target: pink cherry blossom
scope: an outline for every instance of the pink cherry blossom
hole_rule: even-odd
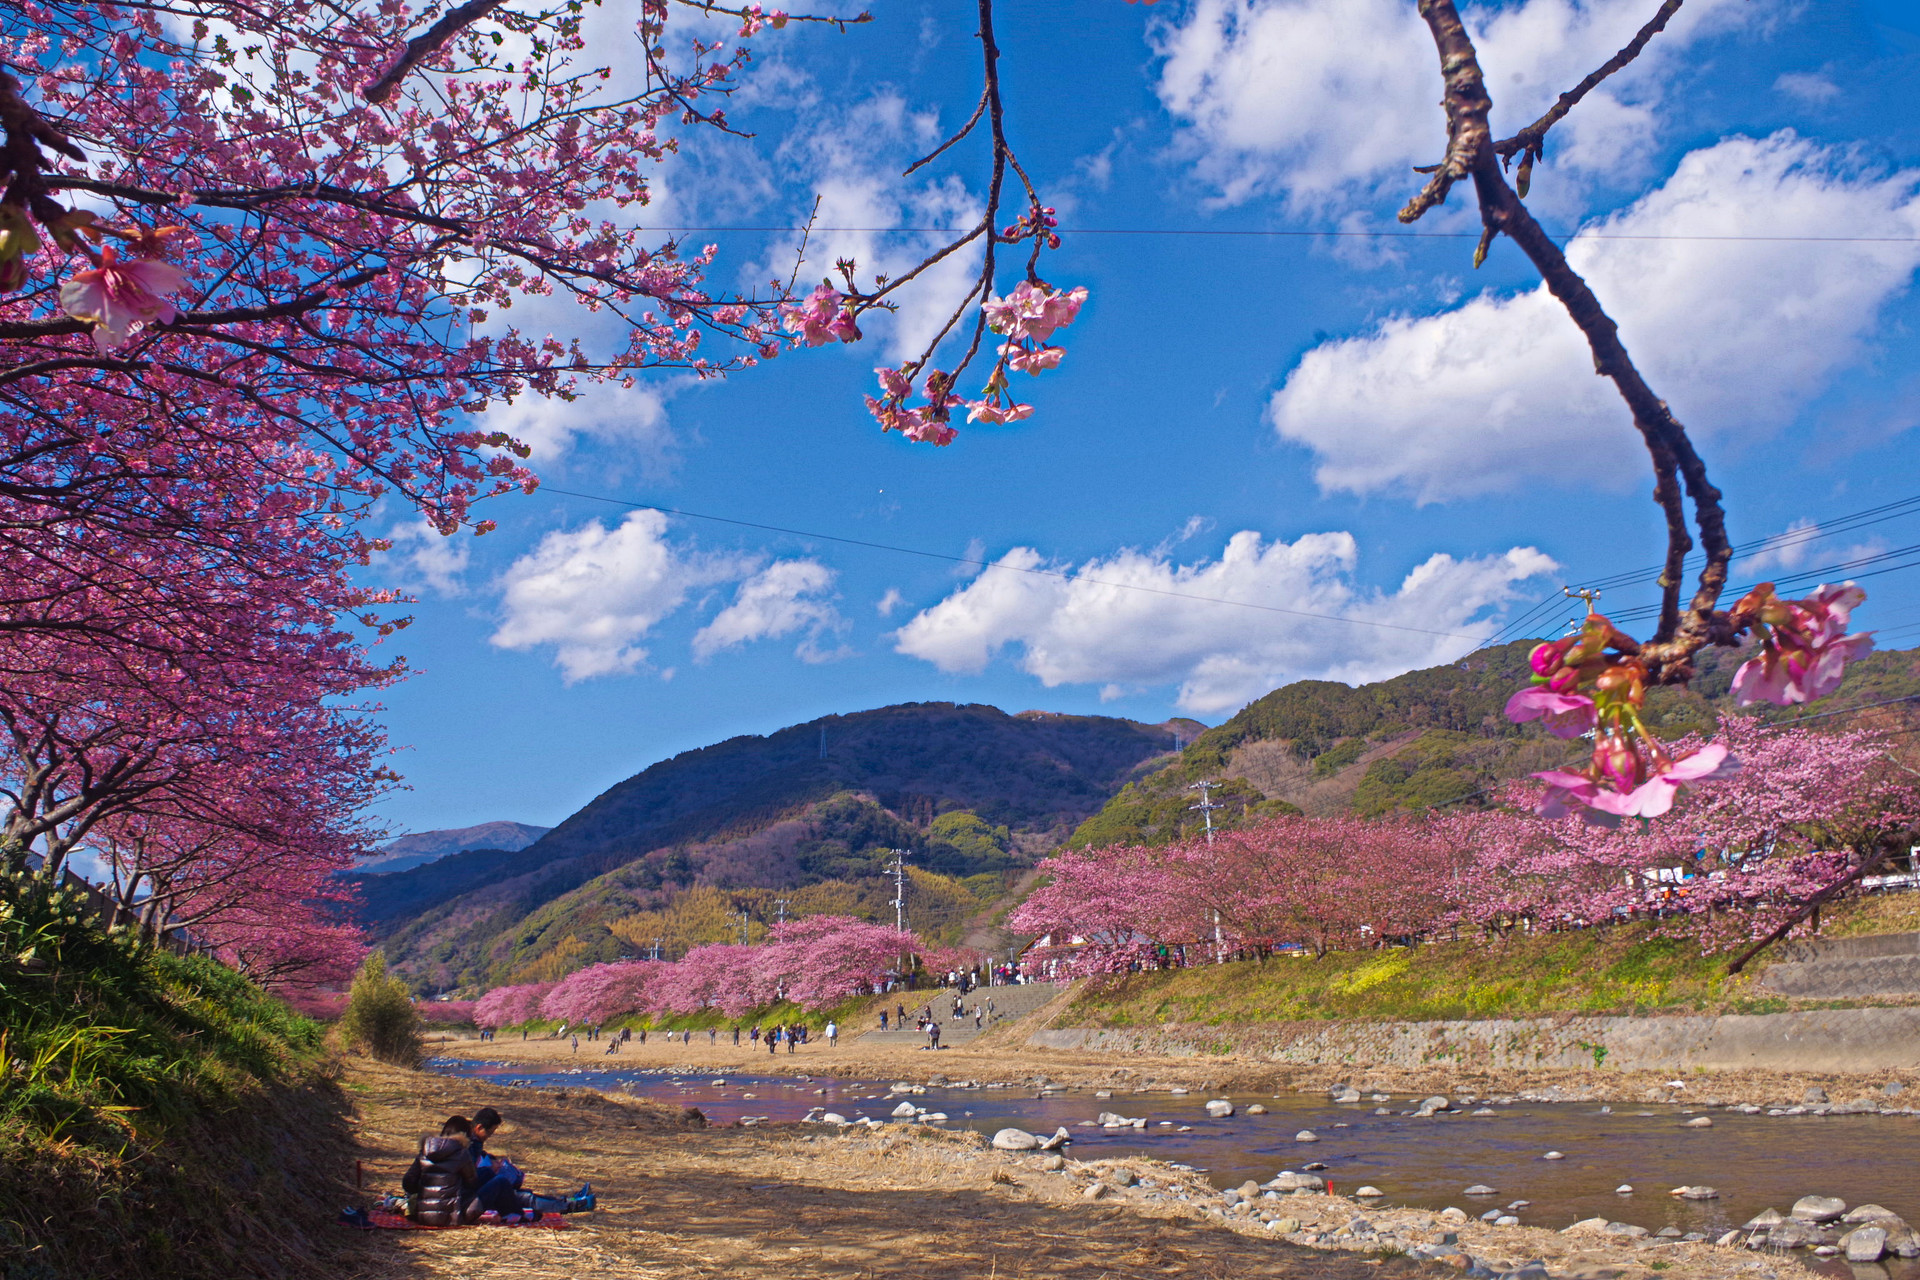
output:
[[[1731,615],[1737,621],[1748,620],[1760,637],[1761,651],[1738,669],[1732,686],[1738,706],[1764,700],[1779,705],[1801,704],[1828,696],[1841,685],[1846,664],[1863,657],[1873,649],[1872,633],[1845,634],[1852,610],[1865,599],[1865,591],[1850,583],[1820,585],[1810,597],[1793,601],[1778,600],[1771,584],[1762,584],[1737,603]]]
[[[164,296],[184,289],[187,277],[179,267],[156,258],[119,259],[114,246],[103,248],[100,267],[78,272],[60,286],[59,296],[62,309],[73,318],[94,324],[94,342],[103,354],[124,345],[140,328],[155,321],[171,322],[179,312]]]
[[[1036,349],[1030,349],[1014,344],[1002,344],[999,352],[1006,357],[1008,368],[1016,372],[1024,372],[1034,375],[1058,367],[1065,354],[1064,348],[1054,346],[1043,346]]]
[[[1510,722],[1521,723],[1540,718],[1549,732],[1560,738],[1577,738],[1595,726],[1595,702],[1585,695],[1556,693],[1543,686],[1534,686],[1515,693],[1506,704],[1505,713]]]
[[[804,304],[782,304],[783,327],[790,333],[797,334],[802,345],[813,347],[836,341],[847,343],[858,341],[862,336],[851,312],[844,307],[845,296],[825,283],[816,287]]]
[[[1016,340],[1029,339],[1044,343],[1057,329],[1071,324],[1088,296],[1085,286],[1062,292],[1045,285],[1024,280],[1004,297],[991,298],[981,306],[991,329]]]
[[[1027,419],[1033,412],[1033,405],[1021,403],[998,404],[989,400],[967,401],[969,423],[978,421],[996,424],[1004,424]]]

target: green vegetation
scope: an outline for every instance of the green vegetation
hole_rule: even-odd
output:
[[[417,1066],[422,1057],[420,1022],[406,981],[388,975],[382,954],[374,950],[366,956],[351,985],[348,1002],[338,1025],[343,1045],[362,1050],[378,1060],[405,1067]]]
[[[1510,937],[1496,943],[1462,942],[1330,954],[1321,960],[1285,957],[1121,977],[1089,987],[1062,1019],[1063,1024],[1109,1027],[1150,1027],[1169,1023],[1222,1026],[1323,1019],[1433,1020],[1526,1017],[1547,1014],[1630,1014],[1663,1011],[1747,1011],[1751,978],[1725,975],[1726,956],[1702,956],[1694,941],[1654,937],[1649,926]]]
[[[1209,777],[1225,784],[1214,796],[1227,804],[1214,823],[1230,827],[1298,804],[1317,814],[1346,809],[1369,818],[1460,803],[1487,804],[1483,794],[1503,781],[1564,764],[1575,752],[1534,725],[1515,726],[1503,715],[1505,701],[1528,681],[1527,657],[1536,640],[1523,640],[1477,652],[1462,661],[1355,688],[1324,680],[1291,683],[1250,704],[1226,722],[1200,735],[1173,763],[1127,786],[1074,832],[1070,844],[1166,843],[1194,830],[1192,782]],[[1731,710],[1730,684],[1744,651],[1709,650],[1699,659],[1699,674],[1688,689],[1657,688],[1650,693],[1646,720],[1667,738],[1711,730],[1719,713]],[[1920,693],[1920,665],[1912,651],[1886,651],[1850,666],[1846,685],[1823,708],[1863,705]],[[1774,720],[1807,714],[1806,707],[1764,708],[1755,713]],[[1914,714],[1891,710],[1874,713],[1882,724],[1907,723]],[[1867,724],[1867,720],[1835,721],[1836,726]]]
[[[175,956],[93,928],[81,897],[22,875],[0,887],[0,1230],[0,1254],[8,1280],[70,1276],[228,1277],[238,1274],[305,1274],[327,1256],[336,1242],[318,1237],[337,1192],[326,1163],[343,1164],[347,1141],[339,1098],[323,1074],[319,1028],[209,958]]]

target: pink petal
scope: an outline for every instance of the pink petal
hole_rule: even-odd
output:
[[[1543,718],[1545,727],[1556,736],[1564,738],[1578,737],[1595,724],[1595,709],[1593,701],[1584,695],[1557,693],[1546,687],[1535,686],[1515,692],[1505,707],[1505,716],[1515,724]]]
[[[1762,700],[1784,706],[1794,703],[1796,691],[1783,663],[1772,660],[1765,654],[1748,660],[1737,670],[1732,686],[1736,705],[1743,706]]]

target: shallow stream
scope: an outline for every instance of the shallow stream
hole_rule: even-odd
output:
[[[901,1100],[948,1116],[947,1126],[988,1133],[1011,1125],[1045,1135],[1064,1125],[1074,1137],[1069,1153],[1078,1160],[1141,1155],[1196,1167],[1222,1189],[1317,1164],[1339,1194],[1370,1184],[1384,1192],[1383,1203],[1433,1209],[1455,1206],[1475,1215],[1525,1200],[1514,1212],[1525,1224],[1557,1229],[1589,1216],[1717,1236],[1771,1206],[1785,1212],[1804,1194],[1839,1196],[1851,1206],[1875,1202],[1920,1225],[1920,1187],[1913,1181],[1920,1115],[1768,1116],[1678,1106],[1523,1102],[1484,1105],[1495,1114],[1412,1117],[1417,1097],[1336,1105],[1322,1097],[1116,1092],[1102,1099],[1085,1089],[1037,1094],[1029,1087],[926,1088],[924,1094],[891,1094],[892,1079],[672,1075],[657,1070],[581,1069],[537,1073],[526,1065],[436,1058],[430,1068],[452,1075],[542,1087],[582,1086],[701,1109],[713,1123],[797,1121],[814,1108],[886,1121]],[[1145,1131],[1086,1127],[1102,1110],[1147,1119]],[[1920,1280],[1920,1265],[1890,1260],[1886,1268],[1861,1268],[1861,1274]],[[1667,1194],[1674,1187],[1701,1183],[1719,1190],[1719,1199],[1687,1202]],[[1224,1095],[1236,1105],[1233,1117],[1210,1119],[1204,1103]],[[1497,1188],[1497,1196],[1468,1197],[1464,1189],[1477,1183]],[[1684,1128],[1697,1115],[1711,1115],[1712,1128]],[[1318,1142],[1296,1141],[1300,1130],[1315,1132]],[[1265,1115],[1246,1114],[1253,1103],[1269,1108]]]

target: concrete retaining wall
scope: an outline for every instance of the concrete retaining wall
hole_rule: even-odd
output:
[[[1039,1030],[1028,1038],[1031,1046],[1066,1050],[1187,1056],[1229,1049],[1296,1064],[1415,1067],[1439,1064],[1514,1068],[1569,1067],[1669,1070],[1873,1071],[1920,1067],[1920,1007],[1902,1007],[1723,1016],[1593,1017],[1395,1023],[1295,1022],[1238,1028],[1171,1027],[1150,1031],[1067,1028]]]

